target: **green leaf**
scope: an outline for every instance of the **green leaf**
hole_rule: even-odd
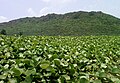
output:
[[[75,69],[69,69],[71,75],[73,75],[75,73]]]
[[[116,80],[115,83],[120,83],[120,80]]]
[[[5,75],[0,75],[0,79],[6,79],[7,76]]]
[[[60,76],[59,80],[58,78],[58,83],[65,83],[65,78],[62,76]]]
[[[81,77],[80,79],[80,83],[89,83],[89,82],[85,77]]]
[[[52,59],[57,59],[58,57],[58,55],[57,54],[53,54],[52,57]]]
[[[102,83],[101,80],[94,80],[93,83]]]
[[[50,66],[50,62],[48,61],[45,61],[41,62],[40,66],[42,69],[46,69]]]
[[[70,59],[70,55],[65,55],[64,59],[65,58],[66,59]]]
[[[17,80],[18,79],[13,78],[15,79],[9,79],[9,82],[7,83],[18,83]]]
[[[0,83],[4,83],[3,79],[1,82],[0,80]]]
[[[25,81],[19,82],[22,83],[31,83],[32,81],[32,80],[31,76],[26,76]]]
[[[106,73],[104,72],[99,72],[99,77],[106,77]]]
[[[8,69],[9,65],[10,64],[7,64],[3,67],[6,69]]]
[[[48,54],[48,58],[51,58],[52,56],[52,54]]]
[[[52,73],[44,73],[44,76],[48,77],[51,76]]]
[[[19,57],[25,58],[24,57],[23,53],[19,53]]]
[[[25,79],[25,80],[27,83],[31,83],[32,81],[32,80],[31,76],[27,76]]]
[[[10,57],[10,52],[6,52],[8,53],[5,53],[5,55],[7,58]]]
[[[21,60],[19,59],[17,59],[15,60],[17,65],[19,65],[21,62]]]
[[[59,59],[54,59],[54,61],[55,65],[60,66],[60,62],[61,63]]]
[[[25,73],[26,76],[30,76],[32,74],[33,76],[36,72],[36,70],[34,69],[30,70],[27,70]]]
[[[20,52],[21,51],[25,50],[25,48],[19,48]]]
[[[24,59],[23,62],[24,63],[28,65],[30,64],[30,60],[28,59]]]
[[[67,81],[70,80],[70,76],[66,75],[62,75]]]
[[[51,66],[49,66],[46,70],[46,71],[50,71],[51,73],[55,73],[55,69]]]
[[[116,78],[117,77],[112,77],[111,80],[115,83],[120,83],[120,79]]]
[[[107,68],[107,65],[102,63],[101,66],[103,68]]]
[[[117,73],[115,74],[120,73],[120,69],[116,68],[113,68],[112,71],[112,73]]]
[[[23,73],[17,68],[13,68],[12,71],[13,71],[15,76],[19,76]]]

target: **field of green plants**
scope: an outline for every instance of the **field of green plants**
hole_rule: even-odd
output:
[[[19,37],[13,36],[0,36],[0,83],[120,83],[120,36],[87,36],[75,37],[63,36],[65,37],[57,36],[26,36],[28,37],[22,36],[17,36]]]

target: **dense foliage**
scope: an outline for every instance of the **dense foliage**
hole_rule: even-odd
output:
[[[30,36],[26,37],[20,36],[21,37],[5,36],[0,36],[0,83],[91,83],[120,83],[120,36],[91,36],[71,37],[62,37],[60,36],[56,37],[48,36],[50,37],[38,36]]]
[[[2,31],[2,29],[6,30],[6,33],[9,35],[18,34],[18,35],[22,33],[22,35],[43,35],[54,36],[58,35],[65,36],[72,36],[89,35],[120,35],[120,19],[117,18],[107,14],[100,12],[87,12],[79,11],[81,12],[76,12],[64,14],[63,15],[57,14],[49,14],[45,16],[39,17],[23,18],[15,20],[5,23],[1,23],[0,26],[0,31]]]

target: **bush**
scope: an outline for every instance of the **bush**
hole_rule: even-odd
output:
[[[0,33],[0,34],[5,35],[7,35],[6,30],[2,29]]]

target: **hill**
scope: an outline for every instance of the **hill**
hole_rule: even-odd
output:
[[[120,19],[117,18],[111,15],[103,13],[104,12],[98,11],[99,12],[92,11],[90,12],[80,11],[78,12],[74,12],[63,14],[49,14],[45,16],[39,17],[30,17],[22,18],[18,19],[3,23],[0,23],[0,31],[5,30],[8,36],[9,35],[19,34],[26,35],[44,35],[55,36],[59,35],[66,36],[73,36],[90,35],[120,35]]]

